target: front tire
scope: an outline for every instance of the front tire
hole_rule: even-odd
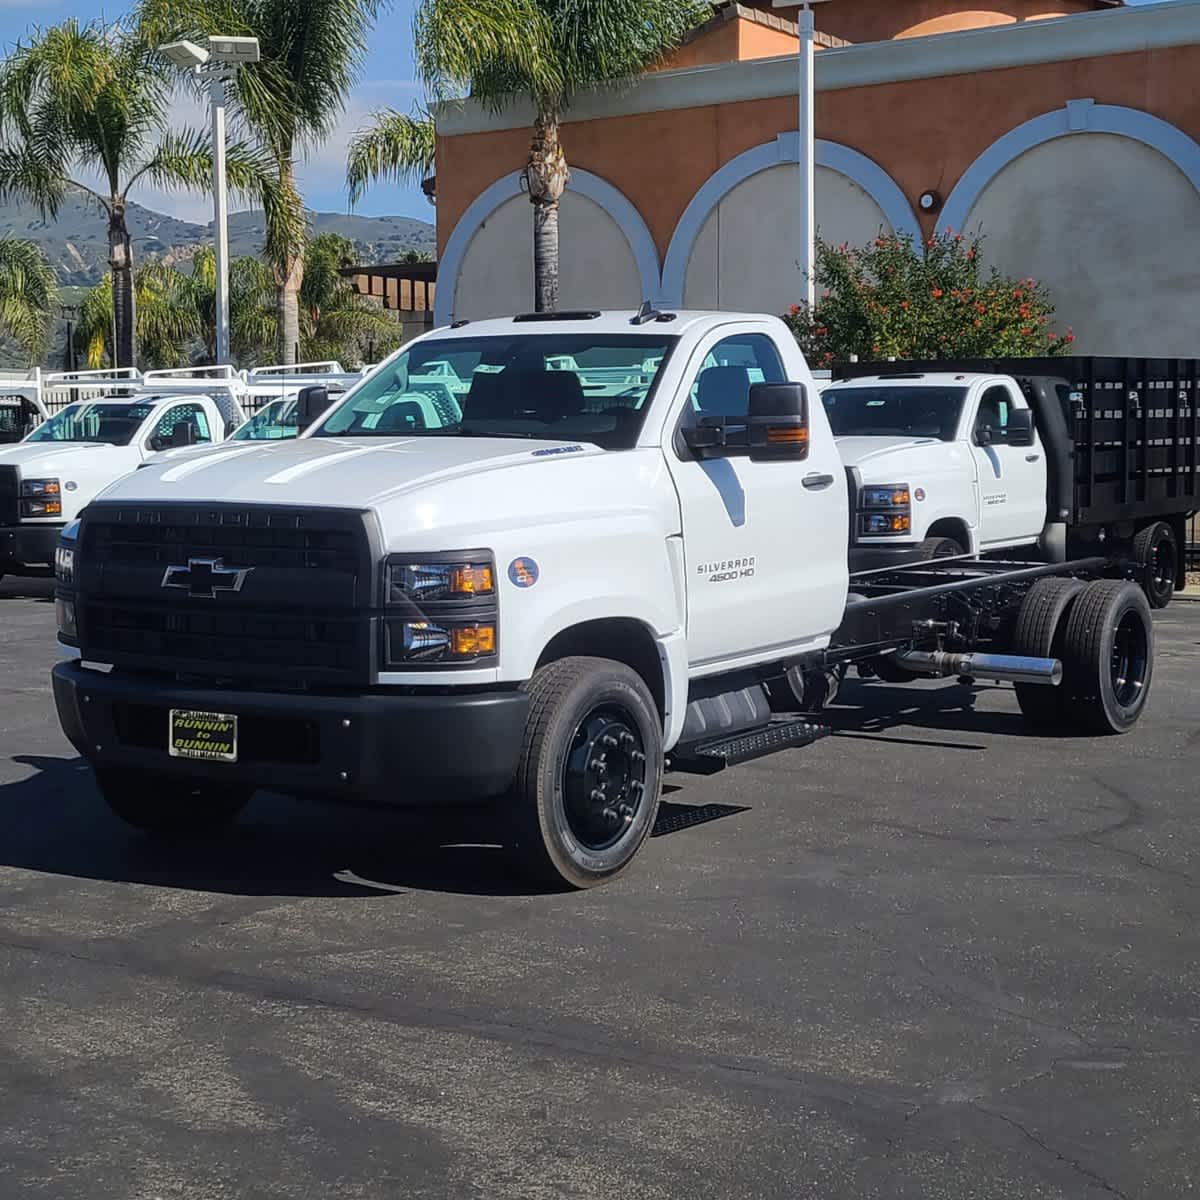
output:
[[[1134,584],[1122,581],[1102,581],[1089,584],[1075,602],[1068,618],[1063,643],[1064,684],[1068,716],[1082,731],[1100,734],[1126,733],[1138,722],[1147,700],[1153,677],[1154,640],[1152,614],[1145,594]]]
[[[1157,522],[1139,531],[1132,544],[1132,556],[1139,568],[1141,585],[1152,608],[1159,609],[1166,608],[1173,598],[1176,584],[1179,560],[1179,549],[1175,533],[1171,526],[1164,522]]]
[[[212,833],[232,822],[249,802],[253,790],[242,786],[192,780],[123,768],[98,768],[95,773],[101,795],[112,812],[130,826],[151,833],[174,836],[192,836]]]
[[[919,561],[931,561],[950,558],[960,557],[968,553],[957,540],[946,537],[927,537],[917,548]]]
[[[642,678],[622,663],[600,658],[569,657],[541,667],[527,685],[530,704],[519,765],[510,794],[519,860],[526,873],[541,883],[584,889],[612,880],[626,870],[653,827],[661,795],[663,763],[662,724],[655,704]]]

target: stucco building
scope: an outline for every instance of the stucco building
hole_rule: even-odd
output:
[[[863,243],[883,229],[925,234],[937,227],[984,231],[988,256],[1013,275],[1036,275],[1053,289],[1061,325],[1075,327],[1082,352],[1197,354],[1200,323],[1200,0],[1127,7],[1118,0],[829,0],[815,9],[821,49],[817,55],[817,221],[827,241]],[[574,176],[561,210],[563,306],[631,306],[646,297],[674,305],[783,311],[801,292],[796,262],[797,40],[787,12],[756,1],[724,5],[663,68],[622,89],[582,95],[567,113],[562,136]],[[531,113],[522,103],[496,117],[467,102],[440,113],[438,151],[439,319],[479,317],[528,306],[532,293],[531,214],[520,180]]]

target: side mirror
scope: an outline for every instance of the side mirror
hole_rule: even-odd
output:
[[[993,432],[990,426],[979,426],[975,432],[975,442],[978,446],[987,447],[991,445],[993,440]]]
[[[1033,445],[1035,440],[1034,415],[1031,409],[1011,409],[1009,415],[1009,419],[1006,431],[1007,435],[1006,440],[1010,446],[1019,447],[1028,447]]]
[[[748,432],[750,461],[802,461],[808,457],[810,432],[807,387],[798,383],[759,383],[751,386],[749,393]]]
[[[197,439],[197,430],[195,424],[189,419],[178,423],[174,426],[167,442],[170,448],[176,448],[189,446],[195,444]]]
[[[330,400],[327,388],[321,384],[302,388],[297,394],[295,411],[297,431],[301,433],[311,426],[316,420],[329,406]]]

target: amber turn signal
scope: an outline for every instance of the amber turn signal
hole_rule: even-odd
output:
[[[495,653],[496,637],[494,625],[455,626],[450,632],[452,654],[459,656],[478,656],[489,655]]]

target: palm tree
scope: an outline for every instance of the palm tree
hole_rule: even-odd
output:
[[[350,363],[373,354],[382,356],[400,345],[403,327],[374,301],[358,294],[340,269],[351,261],[353,246],[348,239],[328,233],[315,236],[306,244],[299,304],[299,355],[306,360],[338,359]],[[274,302],[274,275],[270,268],[254,258],[241,258],[234,261],[231,272],[231,339],[236,357],[245,365],[263,361],[273,351],[278,335],[278,309]]]
[[[214,35],[258,37],[262,60],[239,70],[231,87],[238,118],[248,127],[270,161],[270,184],[262,195],[266,228],[265,251],[273,270],[277,297],[278,356],[281,362],[292,362],[301,338],[300,293],[303,280],[306,225],[302,201],[295,181],[295,158],[329,137],[360,69],[373,21],[387,0],[142,0],[139,17],[147,40],[200,39]]]
[[[44,351],[57,304],[58,290],[56,274],[33,242],[0,237],[0,331],[12,338],[29,357],[31,364]]]
[[[143,365],[150,368],[172,367],[185,362],[189,348],[203,336],[204,328],[192,278],[157,259],[138,266],[134,274],[134,307],[136,315],[136,336]],[[82,345],[88,367],[95,369],[113,361],[114,299],[113,274],[108,274],[82,298],[76,332],[77,343]]]
[[[536,311],[553,311],[558,299],[558,203],[570,177],[560,138],[560,119],[580,89],[617,85],[663,60],[711,10],[697,0],[558,0],[422,0],[413,25],[417,70],[435,100],[442,101],[464,93],[497,113],[522,96],[532,101],[535,117],[524,176],[532,207]],[[389,112],[353,142],[348,178],[353,197],[369,179],[410,176],[427,167],[428,138]]]
[[[207,136],[198,132],[170,132],[166,127],[166,106],[169,94],[167,67],[156,51],[127,26],[85,24],[69,19],[18,44],[0,68],[0,200],[15,196],[35,202],[45,215],[54,216],[69,188],[87,194],[106,215],[112,276],[117,366],[134,365],[136,358],[133,261],[127,214],[130,192],[141,181],[165,188],[207,189],[212,165]],[[231,186],[240,190],[262,187],[263,166],[238,145],[230,147],[228,176]],[[82,181],[94,172],[101,177],[95,188]]]

